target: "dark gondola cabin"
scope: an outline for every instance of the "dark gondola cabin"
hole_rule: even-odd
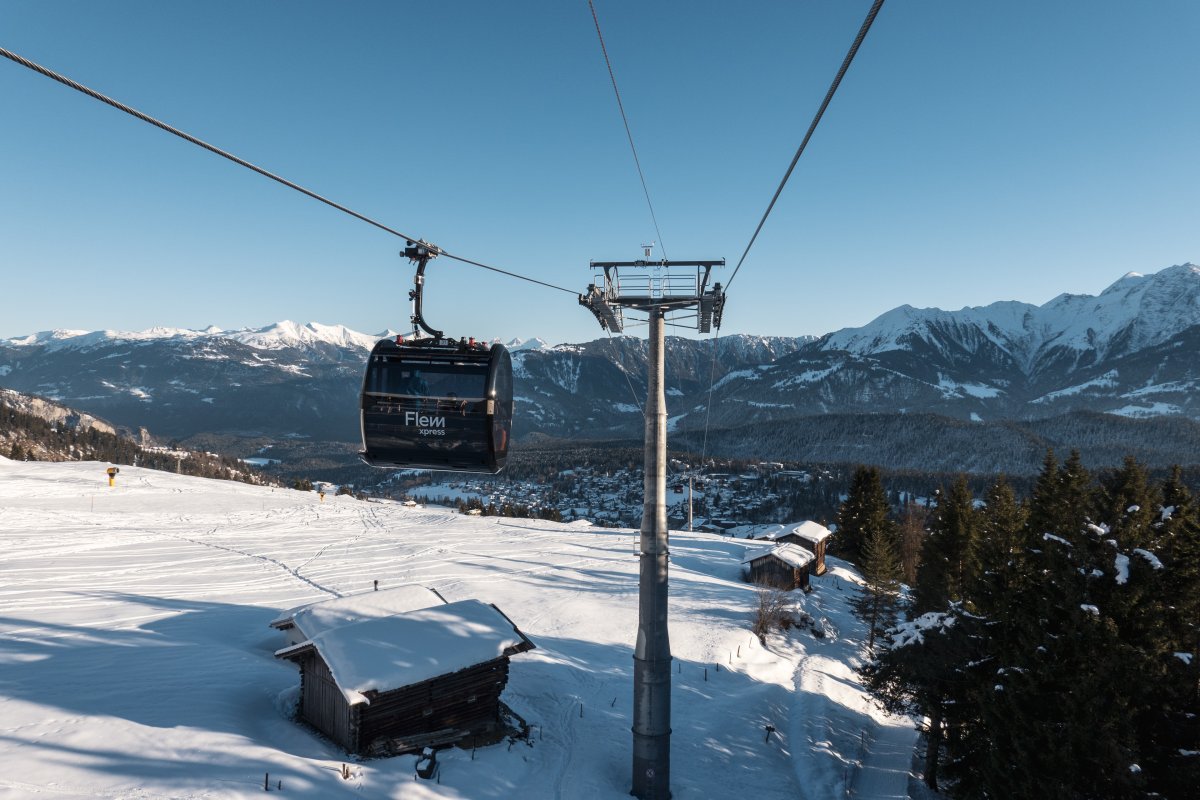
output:
[[[408,342],[387,339],[377,342],[370,355],[361,393],[362,460],[371,466],[496,473],[504,466],[507,458],[513,403],[512,369],[510,353],[500,344],[486,345],[440,339]]]

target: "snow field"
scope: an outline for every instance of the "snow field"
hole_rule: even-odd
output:
[[[0,457],[0,798],[236,798],[262,795],[264,772],[291,797],[332,798],[626,798],[629,790],[633,642],[637,618],[637,532],[518,519],[468,517],[445,510],[265,488],[124,467],[110,490],[102,463],[16,463]],[[849,667],[858,646],[844,635],[853,623],[831,577],[817,579],[818,592],[797,601],[844,634],[822,641],[800,633],[772,637],[765,648],[749,633],[755,590],[740,581],[740,561],[750,542],[700,534],[672,533],[670,633],[673,653],[672,786],[675,798],[832,796],[841,789],[843,765],[855,758],[861,720],[886,729],[869,707]],[[497,604],[539,648],[514,658],[504,700],[533,727],[532,742],[441,752],[441,783],[413,780],[414,756],[356,761],[288,717],[299,684],[296,668],[272,655],[286,640],[267,625],[280,611],[324,598],[371,590],[374,579],[384,588],[411,582],[433,587],[451,602],[473,598]],[[842,584],[854,580],[850,571],[835,568]],[[349,763],[349,781],[337,773]]]

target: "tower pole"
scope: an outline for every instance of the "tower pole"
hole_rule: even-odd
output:
[[[644,498],[640,537],[639,620],[634,657],[633,794],[641,800],[667,800],[670,796],[670,769],[671,657],[667,623],[668,613],[668,534],[666,508],[666,410],[664,380],[665,325],[663,308],[649,308],[650,331],[649,335],[648,396],[645,415]]]

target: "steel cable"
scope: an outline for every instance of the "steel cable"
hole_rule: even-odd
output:
[[[835,78],[825,96],[789,166],[751,238],[725,287],[726,292],[735,278],[793,171],[797,163],[824,114],[882,5],[885,0],[875,0],[848,52]]]
[[[412,242],[421,240],[381,223],[340,204],[172,126],[8,50],[0,47],[1,55],[44,76],[95,99],[224,158],[393,235]],[[507,271],[455,255],[437,247],[432,247],[437,253],[457,261],[539,285],[576,295],[575,291]]]
[[[658,239],[658,243],[662,250],[664,259],[667,259],[667,251],[659,227],[647,184],[636,149],[627,117],[619,91],[614,72],[605,44],[597,14],[593,0],[588,0],[589,5],[602,51],[608,71],[620,113],[631,149],[636,168],[639,176]]]

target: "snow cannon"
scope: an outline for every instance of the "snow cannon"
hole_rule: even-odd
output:
[[[109,467],[106,471],[108,478],[109,486],[112,487],[115,485],[115,477],[119,472],[119,468],[115,467]]]

